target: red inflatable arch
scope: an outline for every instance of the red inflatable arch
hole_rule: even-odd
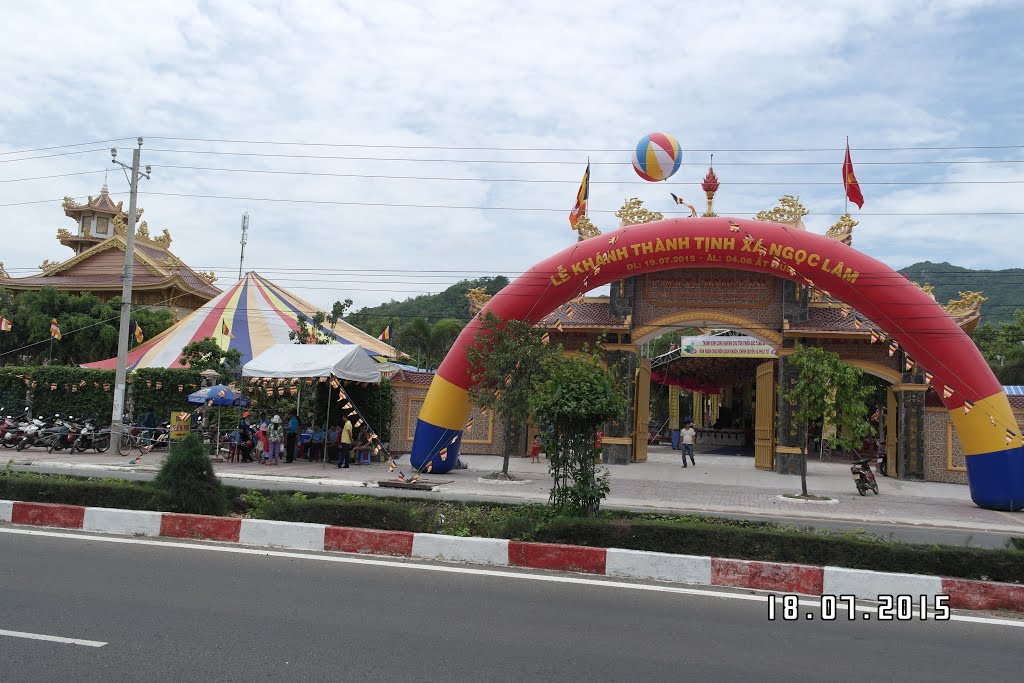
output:
[[[631,275],[681,268],[712,267],[764,273],[815,286],[857,309],[875,323],[927,372],[943,399],[964,448],[972,499],[981,507],[1003,510],[1024,509],[1024,442],[1005,393],[974,344],[934,300],[893,269],[839,241],[780,224],[727,218],[667,219],[628,227],[575,244],[536,265],[492,298],[484,309],[503,318],[537,322],[559,306],[587,291]],[[419,414],[411,458],[412,465],[422,470],[429,460],[435,473],[450,471],[457,457],[463,428],[470,410],[467,391],[472,387],[465,353],[480,325],[476,318],[465,328],[440,366]]]

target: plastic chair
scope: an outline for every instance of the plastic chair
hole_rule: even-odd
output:
[[[359,459],[358,464],[371,464],[371,454],[369,450],[361,450],[359,453]]]

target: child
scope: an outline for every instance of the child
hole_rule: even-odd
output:
[[[260,452],[259,457],[261,462],[266,465],[270,464],[266,456],[270,449],[268,435],[266,426],[261,425],[257,433],[257,440],[258,448]]]
[[[531,463],[535,462],[539,463],[540,444],[537,436],[535,436],[532,442],[531,447]]]

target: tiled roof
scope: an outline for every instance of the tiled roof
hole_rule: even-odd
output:
[[[618,328],[627,328],[626,320],[610,315],[608,297],[594,297],[585,299],[581,302],[564,304],[537,323],[537,327],[551,327],[560,322],[564,328],[581,327]],[[567,314],[570,306],[572,310],[572,318]]]
[[[812,306],[809,310],[809,317],[806,322],[790,323],[789,331],[853,332],[861,332],[866,334],[873,330],[880,332],[880,328],[872,322],[865,316],[851,308],[843,307],[820,307]],[[951,316],[956,323],[963,327],[976,319],[979,314],[975,311],[962,312]],[[847,313],[846,318],[841,314],[844,309]],[[854,321],[859,321],[861,325],[859,329]]]
[[[389,379],[392,382],[404,382],[412,384],[429,385],[433,380],[435,373],[426,371],[422,372],[417,372],[401,369]]]

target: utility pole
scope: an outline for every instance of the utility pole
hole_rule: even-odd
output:
[[[241,251],[239,272],[238,279],[241,280],[243,275],[244,253],[247,242],[247,236],[249,225],[249,215],[247,211],[243,213],[241,226],[242,234],[240,243],[241,245]]]
[[[128,172],[130,169],[130,195],[128,217],[126,228],[126,242],[123,277],[122,301],[121,305],[118,350],[111,429],[111,438],[115,445],[120,442],[126,384],[127,364],[133,275],[134,249],[138,182],[141,177],[150,178],[151,166],[147,165],[143,174],[139,170],[143,138],[138,137],[137,146],[133,151],[132,163],[130,167],[116,159],[117,148],[111,148],[112,162],[119,165]]]

